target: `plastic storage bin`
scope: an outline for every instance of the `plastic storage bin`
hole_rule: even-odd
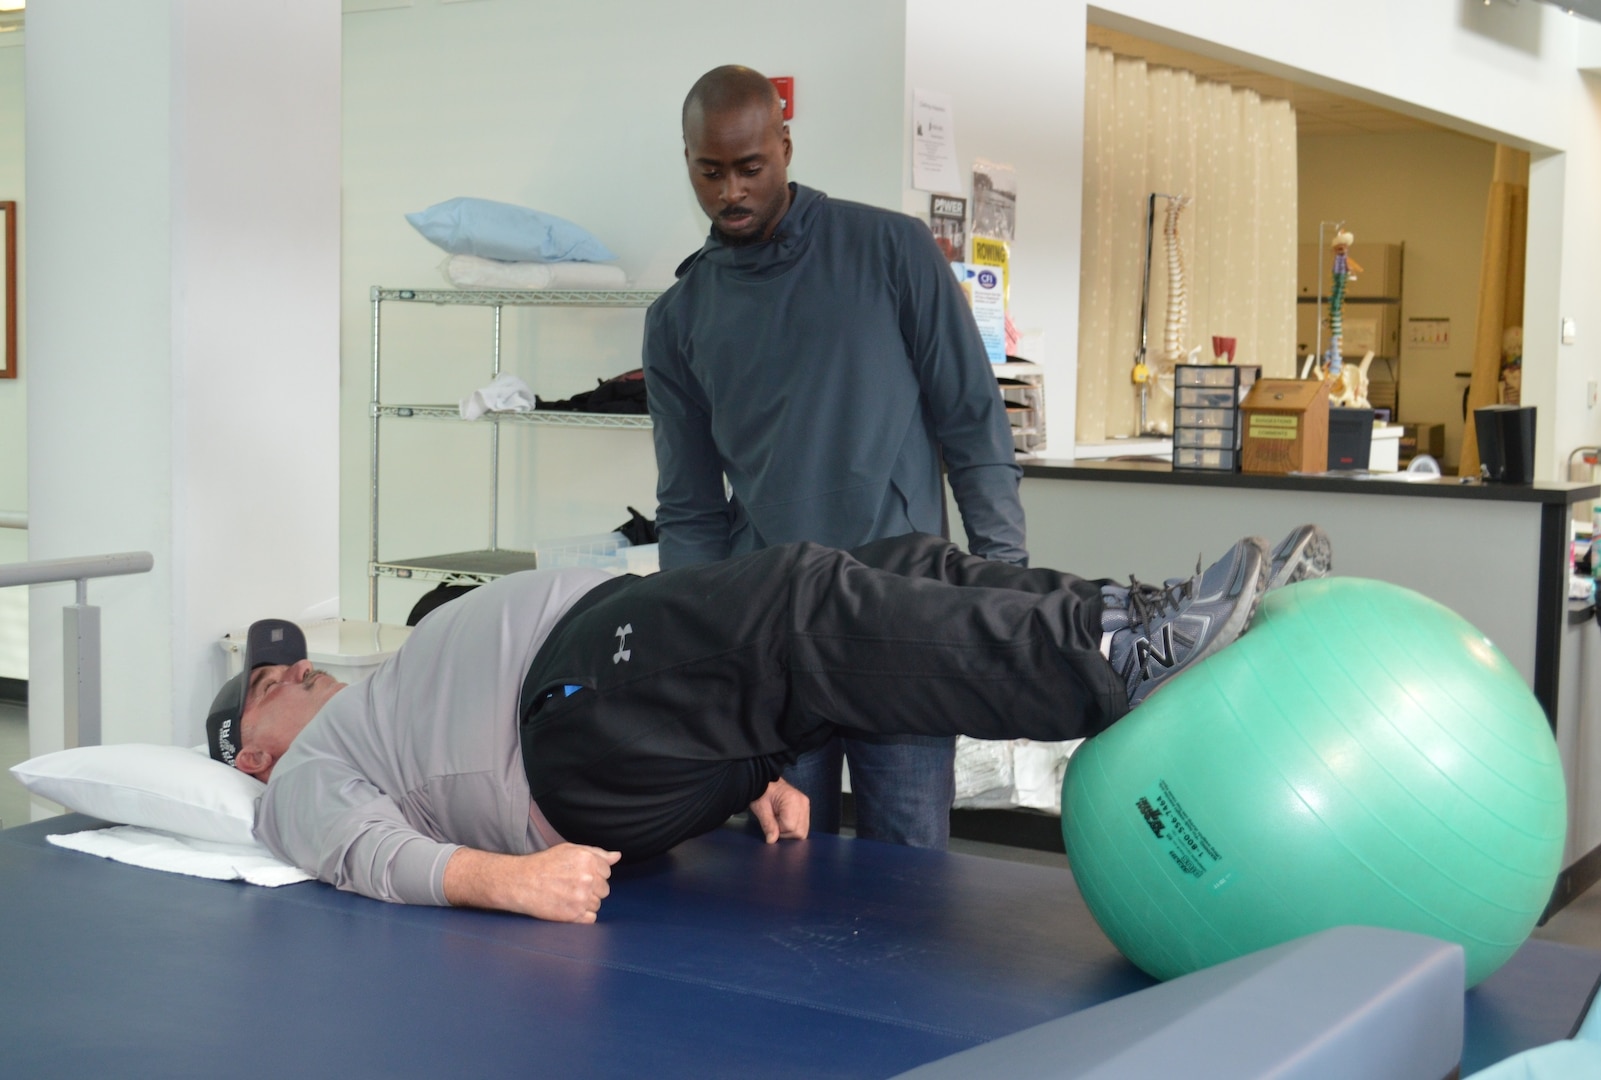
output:
[[[1232,407],[1216,408],[1196,408],[1180,407],[1175,409],[1175,427],[1196,427],[1234,429],[1238,418],[1238,410]]]
[[[534,546],[537,566],[542,569],[569,567],[586,567],[604,570],[613,574],[649,574],[657,570],[657,545],[632,545],[620,532],[538,540]]]
[[[1174,448],[1195,448],[1236,449],[1237,431],[1232,428],[1176,428],[1174,432]]]
[[[623,572],[626,568],[626,557],[623,553],[630,543],[620,532],[607,533],[557,538],[536,541],[534,548],[537,566],[542,569],[565,567],[589,567]]]
[[[1179,406],[1212,409],[1220,408],[1231,409],[1238,405],[1238,391],[1232,387],[1208,387],[1180,386],[1175,389],[1175,404]]]
[[[1233,449],[1219,449],[1185,448],[1175,447],[1173,461],[1174,467],[1225,471],[1234,471],[1237,466],[1237,452]]]
[[[1240,373],[1257,369],[1230,365],[1182,365],[1175,366],[1175,385],[1179,387],[1193,386],[1202,387],[1226,387],[1237,388],[1242,385]]]

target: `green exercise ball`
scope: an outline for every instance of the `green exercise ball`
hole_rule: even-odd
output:
[[[1452,611],[1410,590],[1377,581],[1335,577],[1288,586],[1266,596],[1247,634],[1151,695],[1140,707],[1075,752],[1063,784],[1063,832],[1072,872],[1097,923],[1126,957],[1155,978],[1170,978],[1333,926],[1353,923],[1412,931],[1459,943],[1466,951],[1468,986],[1487,978],[1526,940],[1551,895],[1564,850],[1566,803],[1562,766],[1546,716],[1517,671],[1484,636]]]

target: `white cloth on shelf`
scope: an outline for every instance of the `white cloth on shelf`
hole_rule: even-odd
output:
[[[465,420],[475,420],[490,412],[525,412],[535,408],[535,399],[532,391],[522,379],[514,375],[502,373],[486,386],[475,391],[459,403],[460,416]]]
[[[272,887],[312,880],[312,876],[273,857],[263,845],[220,843],[132,826],[117,826],[65,834],[49,834],[47,839],[51,844],[143,868],[216,880],[241,880],[250,884]]]
[[[560,290],[617,289],[627,285],[627,276],[621,268],[613,264],[586,262],[506,262],[469,255],[457,254],[445,261],[442,267],[446,279],[454,286],[467,289]]]

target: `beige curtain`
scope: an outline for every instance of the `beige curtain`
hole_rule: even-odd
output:
[[[1459,460],[1458,475],[1475,476],[1481,472],[1473,410],[1496,403],[1505,332],[1509,328],[1523,326],[1523,296],[1527,223],[1529,154],[1497,144],[1491,188],[1487,204],[1472,373],[1467,399],[1467,414]]]
[[[1140,307],[1147,200],[1152,191],[1192,197],[1178,224],[1185,256],[1188,327],[1183,348],[1199,346],[1210,361],[1212,335],[1237,338],[1236,363],[1262,364],[1267,375],[1288,377],[1295,367],[1296,125],[1289,103],[1261,99],[1257,94],[1092,47],[1088,49],[1078,388],[1077,440],[1082,443],[1138,433],[1138,393],[1130,377],[1140,338]],[[1168,294],[1167,264],[1161,229],[1166,202],[1158,199],[1153,243],[1147,353],[1150,366],[1162,375],[1148,415],[1171,424],[1171,369],[1160,364]]]

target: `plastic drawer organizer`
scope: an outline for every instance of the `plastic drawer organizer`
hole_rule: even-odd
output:
[[[1175,468],[1226,471],[1236,471],[1238,467],[1238,454],[1236,450],[1175,447],[1173,454],[1173,464]]]
[[[1259,367],[1244,365],[1175,365],[1173,468],[1238,472],[1241,431],[1239,403],[1260,372]]]

